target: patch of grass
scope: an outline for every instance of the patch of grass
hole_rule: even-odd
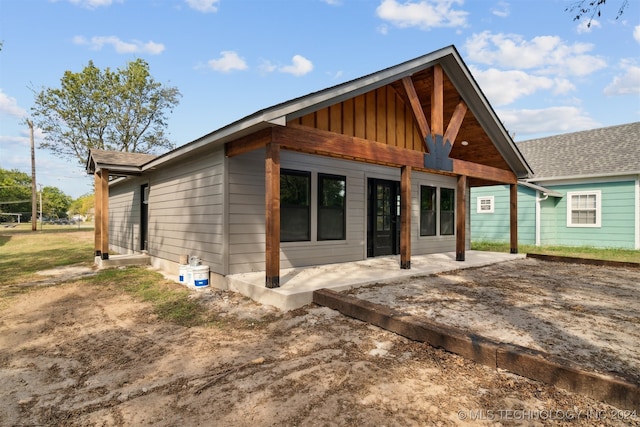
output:
[[[636,250],[609,248],[598,248],[587,246],[571,247],[573,246],[549,246],[519,245],[518,249],[520,253],[527,253],[560,256],[584,258],[628,262],[640,262],[640,251]],[[500,252],[510,252],[510,245],[505,242],[483,241],[478,241],[471,244],[471,249],[474,250]]]
[[[164,279],[162,275],[143,267],[129,267],[125,268],[103,270],[94,276],[83,279],[82,281],[91,284],[104,287],[106,286],[124,291],[141,301],[148,302],[153,306],[154,313],[161,319],[186,327],[220,324],[220,319],[206,310],[206,308],[196,300],[190,297],[191,293],[179,284]]]
[[[93,233],[89,231],[41,232],[8,232],[0,229],[0,270],[0,286],[27,282],[33,280],[33,274],[38,271],[75,264],[89,264],[93,262]]]

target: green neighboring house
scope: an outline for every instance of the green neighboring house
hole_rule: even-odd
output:
[[[518,182],[518,240],[520,244],[608,247],[631,249],[640,249],[640,122],[620,125],[530,140],[517,143],[518,148],[534,172],[532,179]],[[509,186],[488,186],[471,188],[471,239],[477,241],[509,241]]]

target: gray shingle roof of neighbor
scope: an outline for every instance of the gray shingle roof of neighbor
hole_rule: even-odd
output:
[[[640,174],[640,122],[625,124],[595,129],[518,142],[517,146],[533,170],[534,174],[530,181],[537,181],[549,179],[606,176],[629,174]]]
[[[157,155],[138,153],[91,149],[87,161],[87,172],[92,173],[97,169],[104,168],[114,172],[140,173],[142,166],[158,157]]]

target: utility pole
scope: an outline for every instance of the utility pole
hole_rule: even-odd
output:
[[[32,170],[32,216],[31,220],[32,224],[32,231],[37,231],[37,200],[36,177],[35,154],[34,139],[34,135],[33,122],[26,118],[26,122],[29,127],[30,131],[31,160]]]

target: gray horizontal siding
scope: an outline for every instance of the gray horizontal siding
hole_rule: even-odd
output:
[[[412,254],[416,255],[456,251],[456,239],[455,235],[447,236],[420,236],[420,186],[429,186],[441,188],[449,188],[457,191],[457,179],[454,177],[416,172],[412,173],[412,186],[411,190],[412,200]],[[469,215],[467,215],[467,231],[466,235],[468,243],[469,239]]]
[[[314,241],[315,224],[312,225],[312,242],[291,242],[281,243],[281,268],[314,265],[361,260],[366,258],[366,194],[368,177],[400,181],[400,169],[285,151],[281,151],[281,168],[312,172],[312,195],[315,191],[317,173],[324,173],[347,176],[347,214],[346,241]],[[228,162],[229,199],[229,220],[228,233],[230,274],[264,270],[265,232],[265,216],[264,149],[230,158]],[[412,193],[413,209],[412,230],[413,254],[422,254],[455,250],[455,236],[450,236],[434,239],[419,238],[419,183],[432,183],[445,184],[450,188],[456,188],[456,178],[414,173]],[[312,205],[312,223],[315,223],[315,210]]]
[[[129,254],[137,252],[141,249],[140,238],[140,216],[141,192],[140,187],[145,181],[139,178],[130,178],[132,179],[123,180],[113,184],[109,187],[109,245],[111,250],[121,254]]]
[[[192,255],[201,258],[204,265],[208,265],[214,272],[225,274],[224,217],[224,153],[221,147],[212,152],[201,154],[164,168],[151,174],[149,178],[150,189],[149,196],[149,254],[177,263],[181,254]]]

